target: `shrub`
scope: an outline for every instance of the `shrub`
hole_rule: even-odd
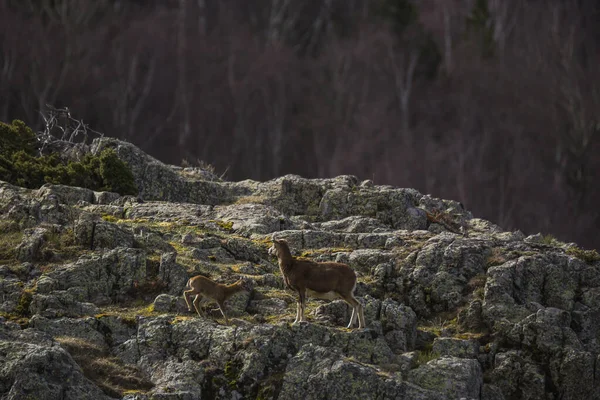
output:
[[[64,161],[56,153],[40,156],[35,156],[35,137],[32,131],[20,121],[13,121],[11,125],[0,123],[0,179],[16,185],[31,188],[38,188],[46,183],[60,184],[83,187],[95,190],[116,192],[125,195],[133,195],[137,194],[133,175],[130,170],[118,157],[114,149],[106,149],[98,155],[87,154],[81,161]]]
[[[99,172],[104,185],[104,190],[115,192],[122,194],[137,194],[137,190],[134,181],[134,177],[131,171],[118,157],[114,149],[108,149],[103,150],[99,157]]]
[[[14,120],[11,125],[0,122],[0,155],[8,154],[23,150],[30,154],[34,154],[36,138],[32,130],[26,126],[24,122],[18,120]]]

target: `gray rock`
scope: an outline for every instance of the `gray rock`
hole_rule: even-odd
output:
[[[154,311],[164,313],[183,313],[187,312],[187,306],[182,296],[175,296],[167,294],[159,294],[155,299],[153,303]]]
[[[187,271],[184,267],[176,262],[177,253],[172,252],[167,253],[163,253],[161,257],[158,274],[158,278],[167,285],[168,294],[175,295],[181,295],[189,278]]]
[[[445,398],[440,394],[419,388],[403,381],[385,377],[379,374],[376,369],[346,359],[340,358],[339,354],[320,346],[309,344],[302,348],[296,356],[292,358],[287,366],[279,398],[312,400],[321,399],[370,399],[383,398],[440,399]]]
[[[344,326],[348,324],[350,320],[352,310],[346,302],[342,300],[335,300],[328,303],[323,304],[317,307],[314,312],[317,321],[330,324],[336,326]]]
[[[381,304],[380,314],[383,329],[386,339],[393,351],[398,352],[405,352],[414,349],[417,335],[416,324],[417,317],[413,310],[409,307],[399,304],[393,300],[389,299],[385,299]]]
[[[557,357],[552,360],[550,364],[550,373],[552,377],[552,381],[559,387],[562,398],[567,399],[587,399],[598,398],[600,395],[600,387],[595,382],[594,370],[596,361],[596,356],[589,352],[578,351],[573,349],[566,349],[561,357]]]
[[[481,367],[478,361],[470,359],[464,359],[452,357],[443,357],[431,361],[409,372],[408,376],[408,380],[413,383],[427,389],[444,393],[448,398],[455,399],[465,398],[470,399],[476,399],[480,398],[481,390],[483,383],[483,375]]]
[[[342,219],[327,221],[317,225],[320,228],[327,231],[351,233],[370,233],[377,229],[389,229],[379,220],[374,218],[358,216],[350,216]]]
[[[462,293],[468,281],[477,275],[485,273],[486,269],[486,259],[490,244],[478,239],[465,238],[446,232],[429,239],[417,255],[413,265],[409,265],[401,271],[403,289],[408,295],[408,305],[414,309],[419,315],[426,317],[434,313],[456,309],[462,301]]]
[[[346,218],[352,215],[357,215],[374,218],[395,229],[417,230],[426,228],[427,218],[424,211],[415,208],[419,195],[416,191],[409,189],[395,189],[383,187],[369,188],[362,187],[354,189],[345,187],[329,189],[324,194],[319,205],[321,216],[326,220]]]
[[[133,247],[134,238],[133,233],[120,227],[115,224],[98,219],[89,215],[85,215],[77,221],[74,230],[77,243],[86,248],[93,249],[113,249],[119,247]]]
[[[99,313],[99,308],[93,304],[82,300],[83,296],[81,292],[58,290],[51,293],[53,294],[33,294],[29,308],[29,312],[33,314],[39,314],[47,318],[70,317],[74,317],[91,316]]]
[[[9,331],[3,330],[0,334],[0,352],[2,360],[0,364],[0,375],[2,379],[0,390],[3,399],[10,400],[15,400],[32,398],[32,392],[37,399],[93,400],[110,399],[99,388],[83,376],[81,369],[66,351],[48,335],[42,334],[32,328],[24,331]]]
[[[249,236],[254,233],[259,234],[266,234],[295,228],[296,224],[276,209],[270,206],[259,204],[239,204],[233,205],[215,207],[215,219],[221,220],[232,223],[232,228],[236,233]]]
[[[248,307],[248,311],[253,313],[262,315],[266,316],[279,315],[284,314],[288,312],[288,307],[287,303],[283,299],[273,298],[266,298],[268,299],[256,300],[250,300]]]
[[[75,205],[82,201],[88,203],[94,203],[94,193],[92,190],[84,188],[61,185],[46,184],[37,190],[37,196],[42,199],[47,199],[52,197],[58,200],[60,204]]]
[[[148,276],[146,268],[146,260],[144,252],[140,249],[118,248],[99,255],[83,257],[73,264],[67,264],[45,274],[40,278],[52,283],[38,286],[38,294],[51,294],[55,291],[69,291],[74,300],[85,302],[91,302],[97,305],[109,304],[111,301],[128,299],[137,284],[143,282]]]
[[[479,342],[472,340],[466,340],[444,337],[439,337],[434,340],[432,351],[441,355],[460,358],[470,358],[475,359],[479,352]]]
[[[490,374],[490,378],[494,385],[498,387],[505,398],[513,398],[516,396],[522,399],[531,399],[529,400],[544,398],[545,388],[545,377],[542,369],[525,359],[516,351],[511,350],[496,355],[494,368]]]
[[[32,228],[24,231],[24,236],[21,243],[19,245],[16,250],[17,254],[17,259],[23,262],[27,262],[39,260],[43,259],[41,252],[42,247],[46,240],[45,236],[47,232],[47,228]]]
[[[94,140],[91,146],[91,154],[98,154],[107,148],[114,148],[118,156],[131,170],[134,176],[136,186],[139,191],[139,196],[146,200],[154,200],[216,205],[231,202],[238,196],[250,195],[252,186],[245,182],[235,183],[198,179],[200,176],[188,177],[148,155],[133,145],[129,143],[110,138],[99,138]]]
[[[15,313],[23,292],[22,283],[17,277],[12,276],[7,278],[5,277],[0,280],[0,298],[3,300],[0,303],[0,314],[4,313],[8,314]]]
[[[484,324],[482,316],[482,302],[479,300],[475,300],[469,303],[468,307],[460,311],[458,315],[458,324],[464,331],[471,332],[478,332],[484,328]]]
[[[484,400],[505,400],[505,398],[500,388],[494,385],[488,384],[484,384],[482,390],[481,399]]]
[[[150,376],[152,381],[156,384],[155,388],[151,390],[151,399],[156,400],[182,399],[189,400],[202,398],[202,385],[204,381],[204,375],[203,370],[197,367],[197,363],[191,360],[180,360],[174,357],[168,357],[167,359],[155,364]]]
[[[107,350],[108,348],[104,335],[97,329],[98,325],[96,319],[92,317],[82,318],[66,318],[50,319],[42,317],[38,315],[34,315],[30,320],[29,325],[30,327],[46,333],[53,337],[65,337],[78,338],[101,348]]]
[[[119,200],[121,196],[119,193],[102,191],[100,192],[94,192],[93,195],[93,199],[92,203],[102,205],[108,205]]]

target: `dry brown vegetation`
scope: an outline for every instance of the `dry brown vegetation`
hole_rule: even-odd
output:
[[[127,392],[137,391],[142,392],[150,390],[153,386],[151,382],[145,378],[135,366],[127,365],[122,362],[118,359],[109,355],[107,350],[95,344],[91,343],[79,338],[62,336],[55,339],[67,350],[82,369],[85,376],[97,385],[109,396],[117,398],[121,397]]]

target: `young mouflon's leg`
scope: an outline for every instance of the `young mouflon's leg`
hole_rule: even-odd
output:
[[[193,302],[194,307],[197,313],[200,317],[204,317],[204,314],[200,307],[200,302],[202,299],[202,295],[198,294],[197,294]]]
[[[184,292],[183,296],[187,306],[189,312],[192,312],[192,305],[189,298],[194,290],[190,290],[188,291],[184,291]]]
[[[224,304],[218,303],[218,307],[222,314],[225,320],[226,325],[230,325],[229,320],[224,311]]]

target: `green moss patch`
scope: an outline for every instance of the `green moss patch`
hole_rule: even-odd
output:
[[[600,254],[595,250],[585,250],[578,247],[571,247],[566,250],[566,253],[590,264],[595,262],[600,261]]]

